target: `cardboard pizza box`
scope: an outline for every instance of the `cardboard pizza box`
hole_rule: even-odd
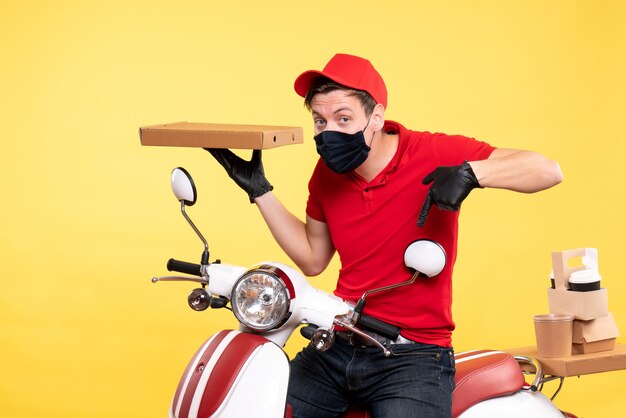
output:
[[[294,127],[258,125],[219,124],[186,122],[171,123],[141,127],[139,131],[141,144],[151,146],[164,146],[187,147],[243,149],[266,149],[286,145],[303,143],[303,130],[299,127]]]

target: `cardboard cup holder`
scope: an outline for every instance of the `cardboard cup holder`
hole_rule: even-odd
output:
[[[607,289],[600,287],[600,276],[598,272],[598,263],[597,248],[583,248],[552,253],[553,275],[551,275],[551,286],[548,290],[548,300],[551,313],[562,314],[571,314],[578,320],[591,320],[609,315]],[[581,258],[582,264],[573,267],[569,265],[570,260]]]

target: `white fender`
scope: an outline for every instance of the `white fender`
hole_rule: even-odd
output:
[[[249,416],[264,418],[283,417],[285,412],[287,391],[289,376],[289,365],[287,356],[277,345],[260,336],[236,331],[221,331],[210,338],[198,351],[190,362],[180,382],[170,409],[169,418],[207,418],[211,417],[230,418],[239,418]]]
[[[526,418],[530,417],[553,418],[563,418],[564,416],[553,403],[540,392],[534,392],[526,390],[522,390],[512,395],[499,397],[486,400],[478,403],[471,407],[461,414],[458,418]]]

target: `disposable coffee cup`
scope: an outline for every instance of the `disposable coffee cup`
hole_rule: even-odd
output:
[[[536,339],[539,356],[544,357],[566,357],[572,355],[572,337],[574,316],[562,314],[545,314],[534,316],[534,320]]]
[[[582,292],[598,290],[600,289],[600,285],[601,277],[596,270],[582,270],[571,273],[569,280],[569,284],[570,290],[575,291],[582,291]]]

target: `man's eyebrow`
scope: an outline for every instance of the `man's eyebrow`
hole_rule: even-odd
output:
[[[336,114],[348,111],[348,112],[353,113],[355,112],[349,107],[342,107],[337,109],[332,113],[335,114]],[[314,110],[311,111],[312,115],[321,116],[321,114]]]

